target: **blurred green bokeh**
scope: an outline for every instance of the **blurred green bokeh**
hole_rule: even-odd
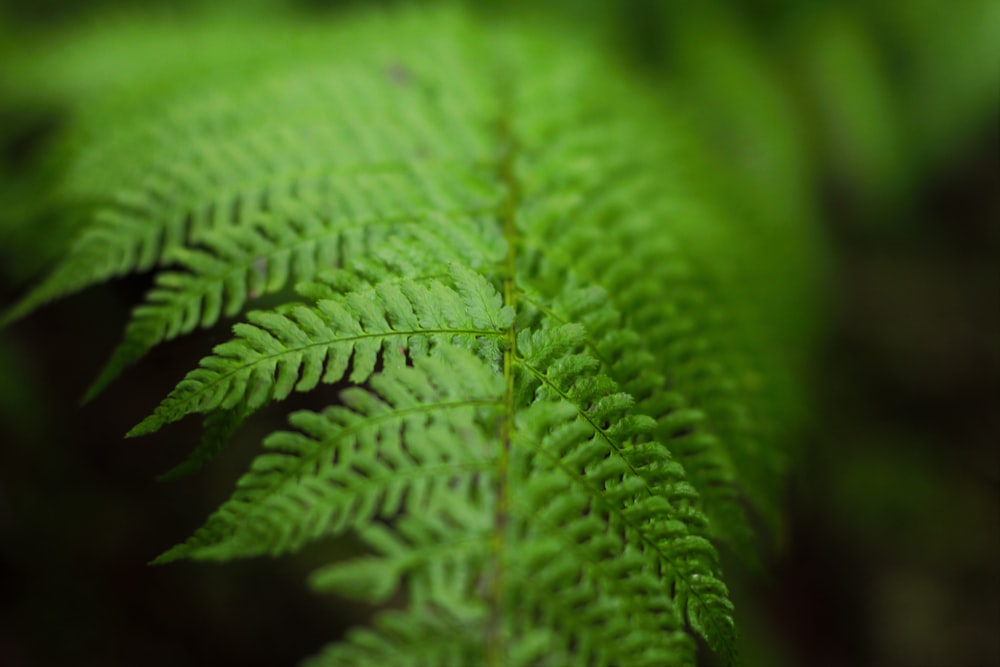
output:
[[[816,252],[795,259],[826,277],[811,308],[821,316],[780,326],[809,326],[820,341],[815,357],[791,360],[812,378],[808,413],[787,415],[805,425],[781,543],[761,575],[730,566],[749,665],[880,665],[957,667],[1000,664],[1000,505],[1000,411],[1000,3],[995,0],[746,0],[742,1],[554,0],[544,5],[523,1],[468,3],[486,16],[515,14],[593,35],[692,120],[723,185],[738,193],[748,213],[770,221],[776,248],[787,225],[816,226]],[[175,486],[153,484],[152,479],[184,456],[195,431],[125,446],[120,434],[157,400],[214,336],[208,332],[154,354],[143,368],[94,405],[79,411],[75,402],[120,334],[129,305],[147,285],[136,278],[51,307],[0,338],[0,665],[291,665],[367,613],[306,595],[301,576],[323,554],[309,553],[291,562],[147,569],[142,563],[192,529],[226,495],[269,423],[241,435],[234,456]],[[261,12],[273,18],[274,29],[301,31],[305,40],[364,3],[310,0],[177,1],[9,0],[0,5],[0,293],[6,305],[53,260],[75,232],[73,219],[52,219],[38,203],[58,173],[58,160],[44,159],[68,119],[105,87],[142,81],[127,53],[136,48],[183,49],[197,39],[211,39],[213,21],[242,21]],[[146,21],[145,42],[113,41],[115,24]],[[234,57],[249,45],[262,62],[268,57],[266,40],[233,45]],[[191,60],[175,76],[212,76]]]

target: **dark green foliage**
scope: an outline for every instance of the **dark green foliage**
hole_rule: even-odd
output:
[[[133,70],[111,69],[80,97],[78,115],[56,148],[67,162],[54,200],[80,222],[64,260],[8,314],[8,321],[96,283],[135,272],[154,271],[156,280],[88,399],[161,342],[242,315],[231,340],[216,347],[130,435],[148,434],[189,415],[204,415],[207,434],[191,459],[170,474],[190,472],[211,459],[251,413],[292,394],[351,384],[323,410],[291,413],[289,430],[272,434],[232,497],[190,539],[158,558],[223,560],[296,551],[311,542],[352,530],[369,546],[369,556],[323,568],[311,580],[316,589],[381,603],[402,588],[408,603],[309,661],[309,665],[693,665],[698,636],[727,664],[737,663],[733,612],[712,539],[753,558],[750,512],[774,524],[784,462],[783,433],[800,333],[785,328],[804,283],[786,280],[810,235],[787,219],[748,215],[706,169],[689,129],[639,84],[610,68],[590,43],[508,24],[485,28],[459,10],[353,16],[338,27],[204,17],[188,40],[164,39],[155,24],[121,23],[101,37],[136,59]]]

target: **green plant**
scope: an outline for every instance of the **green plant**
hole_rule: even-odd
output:
[[[342,388],[325,411],[290,414],[291,430],[273,433],[232,497],[187,541],[158,558],[220,560],[295,552],[314,540],[353,531],[368,545],[370,555],[324,567],[311,580],[316,589],[383,603],[401,587],[408,602],[307,663],[311,665],[690,665],[700,636],[727,665],[737,662],[734,619],[713,539],[752,559],[751,511],[774,524],[785,453],[781,437],[795,338],[788,309],[794,289],[781,270],[800,241],[792,226],[746,216],[727,184],[715,181],[687,127],[658,99],[573,38],[516,25],[482,26],[461,11],[428,10],[353,17],[338,28],[206,17],[180,42],[142,23],[116,26],[117,47],[136,61],[80,88],[80,114],[54,152],[65,171],[54,198],[76,236],[63,260],[6,317],[9,322],[52,300],[132,272],[155,271],[155,285],[134,312],[123,342],[88,393],[89,399],[158,344],[261,306],[233,328],[233,339],[215,348],[130,435],[146,434],[192,414],[205,417],[205,438],[176,475],[207,463],[251,414],[296,392]],[[775,343],[767,327],[782,328],[789,350]]]

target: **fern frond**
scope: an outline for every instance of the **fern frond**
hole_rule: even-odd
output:
[[[239,491],[190,540],[160,557],[159,563],[186,557],[221,560],[267,553],[278,554],[297,549],[309,541],[367,524],[375,516],[392,517],[404,509],[409,513],[429,513],[442,505],[438,495],[452,492],[449,483],[489,470],[492,453],[476,425],[485,412],[499,408],[500,385],[492,370],[459,355],[456,350],[444,346],[435,357],[416,357],[413,367],[402,367],[370,377],[370,390],[356,388],[342,393],[343,407],[332,407],[324,413],[294,412],[289,421],[298,431],[272,434],[264,443],[268,453],[257,458],[250,473],[239,482]]]
[[[407,576],[412,597],[468,619],[479,574],[491,559],[493,509],[491,472],[496,468],[487,434],[502,406],[503,384],[489,365],[445,346],[432,356],[415,359],[415,366],[371,377],[372,391],[350,390],[343,395],[346,408],[331,408],[324,416],[298,412],[291,421],[306,434],[275,434],[264,444],[274,453],[260,458],[236,494],[192,540],[160,557],[162,562],[181,557],[221,559],[300,548],[304,542],[352,528],[380,555],[334,565],[315,574],[315,587],[376,602],[385,598]],[[724,588],[715,577],[712,546],[687,534],[684,521],[703,521],[690,507],[675,509],[643,495],[644,484],[653,483],[672,504],[690,502],[694,494],[682,481],[682,471],[658,444],[634,445],[625,454],[608,448],[641,431],[642,419],[619,420],[594,439],[593,422],[613,419],[629,398],[619,395],[581,417],[579,406],[539,402],[526,412],[515,441],[524,451],[555,462],[523,460],[520,498],[511,507],[509,539],[520,547],[502,564],[509,607],[505,632],[524,653],[522,660],[510,655],[508,664],[572,664],[569,655],[596,664],[654,665],[693,657],[693,645],[682,629],[685,618],[717,647],[732,639],[716,634],[732,623]],[[429,637],[419,636],[406,646],[401,637],[380,639],[409,658],[428,650]],[[543,643],[521,636],[539,634],[526,619],[560,629]],[[372,516],[392,517],[405,508],[405,515],[392,529],[370,522]],[[671,602],[674,587],[685,589],[681,611]],[[587,493],[558,493],[570,481]],[[472,645],[478,656],[469,665],[484,662],[483,645]],[[552,363],[557,379],[567,363]],[[342,646],[328,655],[350,654],[351,648]],[[628,467],[635,476],[617,479]],[[574,560],[555,557],[570,551]],[[525,364],[542,362],[541,354]],[[422,386],[421,397],[410,393]]]
[[[177,386],[152,415],[128,432],[130,437],[150,433],[189,414],[232,408],[243,400],[251,411],[273,400],[282,400],[293,391],[310,391],[320,383],[333,384],[347,375],[352,383],[364,383],[374,371],[380,356],[387,367],[404,364],[406,351],[416,338],[422,350],[433,340],[478,339],[484,347],[499,352],[499,336],[512,317],[509,307],[503,306],[497,293],[479,275],[454,267],[455,288],[437,282],[421,283],[413,281],[383,284],[336,299],[321,300],[313,307],[298,304],[248,314],[248,322],[235,325],[236,339],[215,347],[213,356],[208,357]]]
[[[408,216],[361,218],[320,217],[303,206],[298,213],[290,211],[281,216],[268,216],[248,230],[242,227],[211,231],[202,236],[198,247],[177,248],[169,254],[169,260],[181,270],[160,273],[144,304],[135,309],[123,340],[85,396],[85,402],[95,397],[126,368],[140,359],[158,344],[200,328],[212,327],[223,317],[233,317],[240,313],[249,301],[281,291],[292,281],[312,281],[331,267],[342,266],[351,257],[377,255],[381,246],[387,243],[407,225],[425,225],[441,230],[425,243],[424,265],[433,257],[441,261],[460,261],[477,264],[487,260],[486,233],[464,238],[487,226],[476,222],[469,217],[486,213],[487,209],[440,213],[431,211]],[[406,235],[414,245],[420,242],[419,233]],[[452,232],[445,242],[440,231]]]
[[[755,273],[730,258],[735,247],[718,239],[734,235],[751,248],[755,242],[752,220],[739,232],[725,229],[724,217],[709,202],[723,198],[710,187],[684,174],[670,174],[671,165],[682,162],[684,153],[675,135],[656,143],[633,133],[639,126],[625,125],[618,139],[644,148],[597,170],[587,157],[600,149],[611,130],[567,137],[540,154],[524,180],[546,196],[532,196],[533,206],[525,212],[526,222],[544,242],[546,259],[542,271],[571,264],[580,281],[603,286],[615,310],[628,315],[623,327],[642,333],[637,345],[651,360],[649,366],[662,375],[662,383],[644,381],[633,389],[647,411],[661,422],[660,439],[667,440],[700,491],[712,524],[713,535],[734,545],[751,558],[744,497],[750,495],[757,506],[773,506],[766,498],[775,493],[776,485],[743,486],[755,478],[754,470],[771,469],[776,450],[761,452],[757,442],[768,437],[749,424],[737,430],[729,413],[735,405],[745,412],[758,407],[745,379],[760,376],[754,369],[754,356],[733,342],[734,315],[728,297],[753,284]],[[664,190],[665,173],[689,186],[683,193]],[[642,214],[628,215],[632,200],[644,202]],[[650,233],[650,220],[659,220],[664,233]],[[559,164],[585,165],[568,173],[557,168]],[[624,374],[615,376],[632,390],[631,379]],[[624,248],[630,257],[627,263],[617,260]],[[659,120],[660,127],[669,127],[669,117]],[[706,387],[725,392],[709,396]],[[560,180],[551,184],[552,174],[560,174]],[[756,311],[751,318],[770,316]]]
[[[748,321],[777,321],[783,298],[761,299],[746,291],[769,285],[756,271],[769,257],[761,223],[735,215],[687,139],[688,129],[644,89],[602,63],[596,51],[569,38],[513,26],[483,29],[459,10],[426,10],[353,20],[301,45],[284,32],[267,67],[243,50],[203,53],[211,83],[186,86],[172,74],[161,98],[149,81],[95,98],[63,147],[72,158],[57,199],[87,220],[67,258],[6,317],[16,318],[49,301],[118,275],[153,270],[153,288],[134,311],[121,345],[88,393],[88,399],[154,346],[256,307],[129,435],[146,434],[194,413],[204,416],[205,436],[190,459],[167,475],[187,473],[209,461],[252,413],[295,392],[311,392],[330,407],[291,414],[289,430],[273,433],[230,499],[189,540],[157,558],[219,560],[295,552],[312,542],[351,531],[367,546],[368,554],[320,569],[311,580],[315,589],[378,603],[395,596],[405,605],[312,659],[312,665],[692,667],[699,635],[729,665],[737,662],[733,611],[711,538],[746,550],[751,537],[745,508],[768,515],[783,459],[770,424],[776,419],[764,377],[787,370]]]
[[[577,321],[585,328],[582,340],[589,353],[600,360],[602,372],[607,373],[634,397],[639,413],[657,417],[656,437],[669,444],[672,452],[683,461],[688,476],[697,487],[705,490],[708,501],[706,509],[712,519],[712,535],[727,541],[753,563],[752,537],[737,489],[734,466],[708,425],[703,411],[690,407],[689,398],[670,386],[669,380],[656,370],[661,367],[649,351],[642,337],[627,327],[620,313],[612,307],[608,294],[598,286],[575,289],[567,289],[546,306],[541,296],[533,303],[553,325]]]
[[[572,350],[574,335],[563,327],[522,336],[519,348],[524,357],[521,367],[537,382],[536,401],[527,414],[537,412],[543,423],[533,426],[531,440],[541,440],[544,448],[541,452],[560,472],[573,476],[573,482],[594,497],[586,514],[604,515],[608,523],[624,530],[627,541],[653,560],[660,584],[675,587],[685,619],[702,634],[714,649],[725,652],[735,639],[731,602],[718,576],[715,550],[700,534],[708,523],[698,507],[698,493],[685,479],[684,469],[672,461],[666,448],[644,438],[655,428],[655,420],[631,413],[633,397],[619,391],[611,378],[593,373],[598,361]],[[561,412],[546,405],[546,399],[570,404],[576,413],[568,424]],[[527,467],[536,471],[545,465],[535,459]],[[560,433],[546,445],[545,433]],[[581,463],[585,474],[578,478]],[[546,422],[545,415],[558,419]]]
[[[391,59],[381,65],[379,74],[385,81],[377,99],[371,99],[371,69],[340,66],[331,73],[328,53],[317,43],[305,47],[287,36],[285,44],[273,47],[278,52],[298,53],[299,60],[290,68],[284,55],[260,75],[221,92],[183,91],[151,118],[136,113],[109,131],[103,118],[92,119],[105,135],[77,155],[59,196],[68,201],[83,202],[92,209],[93,222],[82,230],[67,256],[52,274],[4,316],[8,323],[46,303],[111,278],[168,263],[171,253],[214,229],[243,224],[289,199],[298,205],[324,201],[323,207],[343,207],[354,215],[385,218],[442,209],[471,208],[483,193],[481,173],[492,157],[482,136],[465,131],[469,123],[457,121],[475,110],[483,92],[460,85],[433,94],[414,85],[395,85]],[[271,146],[282,146],[280,160],[270,164],[264,161]],[[206,54],[206,62],[227,61],[231,55],[222,51]],[[407,128],[418,132],[399,132],[395,119],[402,113],[407,119]],[[77,140],[98,129],[82,122]],[[436,48],[422,55],[425,60],[445,56]],[[488,192],[478,205],[492,205]],[[344,144],[356,147],[345,154]],[[432,103],[413,105],[422,98]]]

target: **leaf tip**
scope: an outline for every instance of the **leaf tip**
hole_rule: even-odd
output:
[[[160,429],[163,425],[163,420],[154,414],[148,417],[128,431],[125,436],[127,438],[133,438],[152,433]]]

